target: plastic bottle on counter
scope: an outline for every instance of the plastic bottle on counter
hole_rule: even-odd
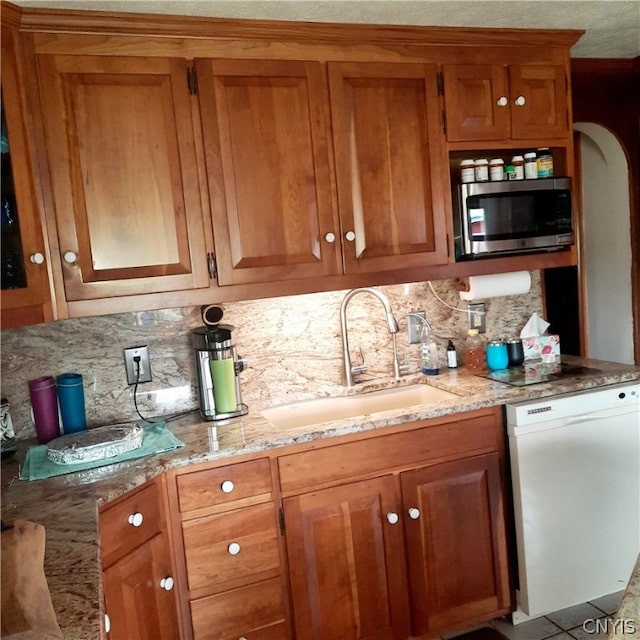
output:
[[[439,360],[437,343],[431,335],[426,324],[423,327],[421,337],[421,370],[424,375],[437,375],[440,373],[439,368]]]
[[[450,341],[449,339],[447,349],[447,365],[449,369],[457,368],[457,355],[455,347],[451,339]]]
[[[473,373],[481,373],[485,371],[486,365],[485,359],[486,357],[484,340],[480,337],[478,329],[469,329],[465,345],[464,356],[464,363],[468,372]]]

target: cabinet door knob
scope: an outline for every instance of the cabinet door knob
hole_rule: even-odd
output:
[[[354,241],[356,236],[354,231],[350,231],[352,230],[345,232],[345,239],[350,242]]]
[[[172,577],[169,577],[171,576],[161,579],[160,583],[160,587],[165,590],[167,591],[171,591],[172,590],[174,585],[174,581]]]
[[[221,485],[221,490],[225,493],[231,493],[234,489],[234,483],[229,480],[225,480]]]
[[[77,262],[77,254],[71,251],[68,251],[64,253],[63,257],[64,261],[68,263],[69,264],[73,264]]]
[[[34,264],[43,264],[44,262],[44,257],[42,253],[37,252],[37,253],[32,254],[30,257],[30,262]]]
[[[420,516],[420,510],[416,508],[409,508],[408,510],[408,514],[411,519],[415,520],[419,518]]]
[[[105,613],[104,618],[104,622],[105,632],[108,634],[110,631],[111,625],[109,615]]]
[[[520,106],[524,106],[526,102],[525,97],[523,96],[518,96],[515,100],[515,105]]]
[[[233,542],[228,545],[228,553],[231,555],[235,555],[239,554],[240,550],[240,546],[237,542]]]
[[[128,523],[135,527],[138,527],[142,525],[143,521],[143,514],[139,512],[130,515],[128,519]]]
[[[508,101],[507,97],[503,96],[501,96],[497,101],[497,105],[502,107],[507,106],[508,102]]]
[[[399,517],[397,513],[393,512],[389,512],[386,516],[387,521],[391,524],[394,525],[399,521]]]
[[[326,242],[330,243],[334,243],[336,238],[335,234],[331,232],[329,232],[325,234],[324,238]]]

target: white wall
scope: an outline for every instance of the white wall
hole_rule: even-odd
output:
[[[583,272],[585,280],[588,336],[588,355],[593,358],[633,364],[633,327],[631,275],[631,244],[628,165],[622,147],[614,135],[602,126],[591,123],[576,123],[573,128],[581,133],[580,140],[583,168],[582,180],[584,223]]]

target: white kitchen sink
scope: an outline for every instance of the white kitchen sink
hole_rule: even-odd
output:
[[[425,384],[415,384],[408,386],[347,396],[330,397],[275,406],[262,410],[262,415],[273,425],[279,428],[286,429],[308,426],[336,420],[352,418],[390,410],[402,409],[457,398],[457,395]]]

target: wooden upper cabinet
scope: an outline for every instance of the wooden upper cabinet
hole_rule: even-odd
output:
[[[277,281],[337,274],[339,269],[339,230],[331,195],[330,159],[327,135],[327,93],[322,64],[318,62],[290,61],[197,59],[198,87],[215,242],[219,285]]]
[[[47,261],[48,254],[45,247],[43,229],[37,205],[29,146],[29,125],[26,120],[28,112],[25,106],[25,97],[19,62],[20,49],[16,31],[4,22],[7,18],[3,4],[1,44],[2,113],[1,186],[2,204],[1,247],[1,328],[5,329],[47,321],[53,319]],[[11,15],[14,11],[7,6],[6,10]]]
[[[376,478],[284,499],[284,507],[296,636],[297,640],[399,640],[409,636],[402,533],[393,476]]]
[[[406,520],[407,549],[414,635],[432,634],[454,628],[469,620],[496,617],[509,608],[510,600],[506,550],[505,522],[498,452],[409,471],[401,474],[403,502],[411,517]]]
[[[447,223],[448,165],[437,93],[436,65],[405,63],[328,63],[339,207],[342,226],[345,273],[368,273],[447,263]]]
[[[555,65],[452,64],[443,66],[447,137],[450,142],[560,138],[569,135],[568,86],[564,65]]]
[[[37,63],[47,153],[55,212],[55,222],[66,299],[70,301],[207,287],[209,282],[186,61],[180,59],[162,58],[62,55],[39,55]]]

